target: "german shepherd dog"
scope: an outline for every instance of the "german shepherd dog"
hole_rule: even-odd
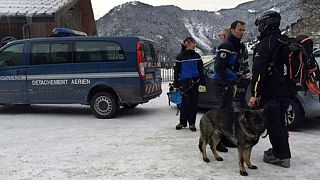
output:
[[[249,169],[257,169],[257,167],[251,164],[250,159],[252,147],[258,143],[260,135],[265,131],[265,119],[263,114],[263,110],[252,110],[232,111],[216,108],[205,113],[202,117],[200,121],[200,131],[201,135],[199,139],[199,148],[202,153],[204,162],[209,162],[207,155],[206,148],[207,144],[209,144],[214,156],[217,161],[223,161],[223,158],[218,155],[216,149],[217,145],[220,141],[221,135],[223,135],[230,141],[237,145],[239,162],[240,171],[240,175],[244,176],[248,175],[244,166],[244,161],[247,165]]]

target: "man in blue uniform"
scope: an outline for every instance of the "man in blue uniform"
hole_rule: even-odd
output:
[[[215,82],[217,92],[215,93],[221,95],[220,104],[220,108],[224,109],[233,110],[233,98],[236,94],[237,90],[237,86],[239,82],[240,78],[243,74],[249,72],[243,72],[242,66],[245,61],[248,57],[247,50],[245,46],[241,41],[245,31],[245,23],[241,21],[234,21],[230,27],[230,33],[227,39],[218,47],[217,52],[216,58],[214,63],[215,71],[213,78]],[[225,147],[223,143],[227,144],[229,142],[224,138],[222,137],[222,143],[218,143],[217,150],[224,152],[229,151]]]
[[[183,92],[182,99],[182,103],[180,107],[180,123],[176,127],[177,131],[187,126],[187,123],[189,123],[189,129],[194,132],[196,129],[195,124],[196,120],[196,116],[198,108],[198,98],[199,94],[198,89],[199,85],[205,86],[205,79],[203,71],[203,63],[199,54],[195,52],[196,45],[196,41],[191,37],[187,37],[183,42],[183,47],[180,54],[176,58],[174,69],[174,81],[173,86],[177,89],[181,90]]]

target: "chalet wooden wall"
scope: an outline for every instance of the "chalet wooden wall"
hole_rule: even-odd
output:
[[[13,36],[19,39],[22,39],[23,37],[22,29],[23,25],[22,23],[18,23],[10,22],[6,23],[0,22],[0,40],[4,37],[9,36]]]

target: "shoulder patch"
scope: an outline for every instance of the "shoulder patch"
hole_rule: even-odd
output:
[[[226,55],[227,56],[225,52],[221,52],[220,54],[220,58],[224,59],[225,57],[226,59]]]

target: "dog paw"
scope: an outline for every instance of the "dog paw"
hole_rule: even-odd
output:
[[[244,176],[248,176],[248,173],[245,171],[240,171],[240,175]]]
[[[207,158],[203,158],[203,162],[204,161],[208,163],[211,161]]]
[[[223,158],[221,157],[217,157],[216,160],[219,161],[223,161]]]
[[[258,167],[254,165],[251,165],[247,167],[250,169],[258,169]]]

